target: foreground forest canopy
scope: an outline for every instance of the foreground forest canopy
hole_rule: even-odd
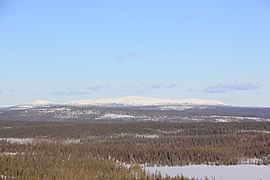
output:
[[[266,165],[270,163],[270,122],[264,122],[187,122],[182,123],[170,122],[122,122],[116,123],[104,122],[100,123],[96,122],[46,122],[0,121],[0,178],[15,179],[163,179],[172,179],[172,177],[163,177],[159,174],[147,174],[140,165],[144,164],[150,166],[156,165],[160,166],[169,165],[167,166],[198,164],[221,165],[233,165],[243,163],[262,165]],[[188,179],[183,177],[174,177],[174,179]]]

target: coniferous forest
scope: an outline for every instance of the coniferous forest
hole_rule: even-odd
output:
[[[231,165],[243,163],[254,163],[258,165],[270,163],[270,122],[229,122],[225,123],[201,122],[188,122],[184,123],[162,122],[121,122],[117,123],[103,122],[34,122],[12,121],[0,121],[0,168],[1,178],[12,179],[188,179],[183,176],[175,177],[165,177],[158,173],[154,174],[150,174],[145,171],[141,165],[173,166],[177,165],[181,166],[193,164],[222,165]],[[250,159],[259,159],[256,162],[252,161],[249,162]]]

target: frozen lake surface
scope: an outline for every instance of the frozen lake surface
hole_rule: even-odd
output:
[[[194,177],[197,178],[203,178],[207,176],[207,177],[211,179],[215,176],[215,180],[269,180],[270,178],[270,166],[266,166],[262,165],[261,166],[253,165],[245,165],[223,166],[218,166],[196,165],[192,165],[190,166],[185,166],[179,167],[181,166],[169,167],[145,167],[147,171],[151,173],[155,173],[157,171],[164,175],[176,176],[181,174],[190,178]]]

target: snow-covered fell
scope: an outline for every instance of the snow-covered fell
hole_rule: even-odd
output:
[[[32,105],[47,105],[52,104],[52,102],[45,100],[37,100],[30,103]]]
[[[51,105],[53,105],[53,103],[49,101],[43,100],[38,100],[31,102],[32,103],[18,105],[12,106],[7,109],[12,110],[23,110],[30,109],[41,106],[43,107],[47,107]]]
[[[169,105],[199,105],[216,106],[220,106],[227,105],[223,103],[215,100],[203,99],[167,99],[159,98],[145,97],[131,96],[127,96],[125,97],[116,98],[98,99],[94,99],[80,100],[71,102],[71,104],[78,105],[105,105],[116,104],[120,105],[139,106],[150,106]]]

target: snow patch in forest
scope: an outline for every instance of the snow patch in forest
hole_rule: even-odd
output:
[[[7,142],[11,144],[30,144],[34,143],[35,139],[33,138],[0,138],[0,142],[2,140]]]
[[[181,174],[190,178],[202,178],[207,177],[211,179],[211,178],[215,178],[215,180],[227,180],[240,179],[251,180],[258,179],[265,180],[269,179],[270,175],[270,166],[260,165],[262,166],[252,165],[244,165],[222,166],[218,166],[196,165],[191,165],[189,166],[176,166],[170,167],[166,166],[164,167],[156,167],[158,166],[150,167],[145,167],[145,170],[152,174],[158,172],[159,172],[164,176],[168,175],[174,177]]]
[[[19,145],[26,144],[31,144],[47,142],[48,143],[57,143],[57,142],[68,145],[71,144],[77,144],[81,142],[81,140],[79,139],[69,139],[59,140],[43,139],[27,138],[0,138],[0,141],[5,141],[11,144],[21,144]]]
[[[1,127],[0,130],[5,129],[11,129],[13,127]]]
[[[166,106],[167,105],[163,106],[156,107],[156,109],[163,110],[174,110],[181,111],[189,109],[192,109],[194,107],[192,106],[176,106],[178,105],[170,106],[168,105]]]
[[[114,134],[106,137],[107,139],[120,138],[126,137],[135,138],[141,138],[150,139],[159,138],[159,135],[153,134],[139,134],[135,133],[137,134],[129,133],[121,133],[117,134]]]
[[[253,117],[249,117],[233,116],[222,116],[212,115],[208,117],[212,118],[218,122],[223,122],[238,121],[244,121],[242,120],[248,121],[246,120],[251,121],[255,121],[259,122],[266,121],[270,121],[270,119],[269,118]]]
[[[214,119],[218,122],[228,122],[228,120],[222,119]]]
[[[165,131],[163,130],[156,130],[157,132],[165,134],[177,134],[183,132],[183,129],[180,129],[178,130]]]
[[[0,175],[0,179],[8,180],[9,179],[15,179],[15,177],[11,176],[12,177],[4,175]]]
[[[0,156],[14,156],[20,153],[14,152],[2,152],[1,154],[0,152]]]
[[[138,135],[140,134],[135,134],[135,138],[146,138],[150,139],[159,138],[159,135],[151,134],[146,134]]]
[[[257,165],[270,165],[270,153],[269,155],[261,158],[255,158],[257,157],[251,158],[243,158],[240,160],[238,164],[242,164]]]
[[[63,144],[68,144],[66,145],[71,144],[79,144],[81,142],[80,139],[67,139],[62,141]]]
[[[108,113],[106,114],[105,114],[101,116],[98,118],[95,119],[127,119],[134,118],[136,117],[131,115],[119,114]]]
[[[254,133],[262,133],[269,134],[270,132],[270,131],[262,130],[240,130],[237,132],[246,133],[251,133],[249,132]]]

